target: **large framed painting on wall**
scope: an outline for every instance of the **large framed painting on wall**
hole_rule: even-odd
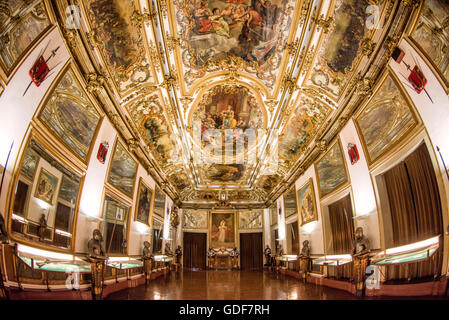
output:
[[[212,211],[210,214],[209,237],[210,236],[209,246],[215,248],[219,248],[223,247],[227,248],[231,248],[235,247],[236,237],[236,216],[235,212],[225,211],[227,212]]]
[[[140,178],[139,181],[136,209],[135,216],[135,220],[144,224],[151,225],[149,220],[151,215],[151,211],[154,201],[154,190],[147,186],[144,182],[142,178]]]
[[[43,0],[39,1],[13,0],[15,1],[7,1],[3,5],[3,10],[0,10],[0,39],[2,39],[0,47],[0,65],[8,77],[13,70],[31,47],[51,26],[51,21],[45,4]]]
[[[284,194],[284,203],[285,213],[285,217],[289,217],[293,215],[297,212],[297,208],[296,195],[295,186],[293,186],[285,193]]]
[[[449,30],[447,27],[447,22],[449,19],[449,2],[446,0],[426,0],[421,2],[419,15],[410,33],[410,37],[414,43],[424,54],[440,75],[446,88],[449,89],[449,52],[448,48],[449,38]]]
[[[114,254],[127,254],[129,230],[128,223],[128,215],[130,211],[130,206],[112,195],[106,194],[104,199],[103,212],[102,231],[105,241],[104,243],[106,252]]]
[[[348,181],[346,169],[345,159],[343,157],[342,149],[339,140],[337,141],[318,162],[316,166],[317,175],[320,193],[321,198],[322,197],[330,193],[338,188]]]
[[[113,186],[122,192],[129,197],[132,198],[137,170],[137,165],[136,161],[132,158],[119,141],[117,140],[113,155],[110,166],[109,173],[107,181]]]
[[[313,183],[313,179],[309,179],[297,192],[296,194],[298,206],[297,206],[300,219],[301,219],[301,226],[306,224],[310,222],[318,220],[318,216]]]
[[[259,229],[263,228],[263,213],[260,211],[241,211],[243,212],[239,212],[239,229],[243,230],[248,229]]]
[[[164,219],[165,210],[165,206],[166,196],[165,194],[160,187],[156,184],[155,189],[155,196],[153,213]]]
[[[389,150],[412,130],[418,123],[404,95],[396,81],[390,73],[386,73],[380,85],[375,92],[371,99],[363,109],[361,113],[356,116],[356,125],[362,139],[364,149],[370,163],[374,162]]]
[[[186,209],[184,210],[183,211],[183,228],[186,229],[207,229],[208,225],[207,223],[208,213],[207,211],[199,210],[190,210]]]
[[[47,99],[38,117],[39,120],[65,145],[86,163],[87,162],[92,142],[100,122],[100,115],[87,96],[76,76],[74,71],[69,67],[60,79],[50,95]]]
[[[278,218],[277,205],[273,205],[269,210],[270,220],[270,226],[273,226],[277,224],[278,222]]]

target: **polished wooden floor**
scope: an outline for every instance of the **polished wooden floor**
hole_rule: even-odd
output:
[[[178,273],[172,272],[170,275],[153,280],[148,286],[140,286],[111,294],[107,299],[118,300],[212,300],[339,300],[360,299],[344,291],[312,284],[304,284],[289,276],[278,275],[268,272],[222,271],[185,271]]]

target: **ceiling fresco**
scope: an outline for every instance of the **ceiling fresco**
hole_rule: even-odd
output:
[[[248,0],[209,0],[205,1],[191,0],[174,0],[177,32],[180,36],[180,57],[183,67],[183,76],[187,86],[199,80],[208,73],[227,69],[231,67],[253,74],[263,82],[267,87],[272,88],[276,80],[276,72],[281,66],[283,49],[288,37],[292,25],[295,0],[274,0],[270,1]]]
[[[76,30],[65,27],[61,22],[67,20],[66,9],[73,1],[55,0],[53,6],[64,37],[91,90],[132,154],[168,195],[184,204],[199,206],[205,203],[244,204],[248,207],[266,206],[281,189],[288,189],[295,177],[326,151],[327,140],[332,129],[350,118],[344,114],[346,103],[361,105],[359,100],[343,100],[356,91],[359,96],[367,80],[363,78],[369,69],[386,62],[377,57],[385,54],[399,37],[407,20],[412,18],[416,6],[394,0],[153,0],[79,0],[74,2],[81,7],[80,28]],[[377,10],[375,26],[370,28],[371,7]],[[391,26],[388,37],[381,31]]]

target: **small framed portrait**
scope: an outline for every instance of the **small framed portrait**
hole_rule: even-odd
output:
[[[151,221],[149,220],[154,200],[154,191],[150,188],[144,183],[142,178],[140,178],[139,183],[139,187],[137,197],[137,202],[135,216],[135,220],[144,224],[149,225]]]
[[[312,179],[309,179],[305,185],[297,191],[297,197],[298,209],[299,215],[301,219],[301,226],[306,224],[310,222],[318,220],[317,208],[315,199],[313,183]]]
[[[34,196],[39,199],[44,201],[52,206],[55,198],[55,195],[58,183],[58,179],[53,175],[46,170],[41,167],[41,171],[40,171]]]

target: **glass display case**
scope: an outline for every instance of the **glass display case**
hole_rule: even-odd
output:
[[[381,252],[371,258],[371,264],[378,265],[392,265],[397,264],[418,262],[424,260],[428,259],[434,255],[437,251],[439,247],[439,236],[437,236],[426,240],[403,246],[388,249]]]
[[[280,257],[280,261],[285,262],[296,262],[298,259],[298,255],[283,255]]]
[[[127,257],[110,257],[107,262],[107,266],[117,269],[125,270],[127,269],[138,268],[143,267],[143,261]]]
[[[344,254],[342,255],[327,255],[314,259],[313,263],[314,265],[325,266],[341,266],[349,263],[352,262],[352,256],[348,254]]]
[[[70,272],[91,273],[91,264],[74,255],[56,253],[37,249],[28,246],[18,245],[17,257],[23,261],[26,265],[34,270],[50,271],[57,272],[63,272],[65,273]]]

